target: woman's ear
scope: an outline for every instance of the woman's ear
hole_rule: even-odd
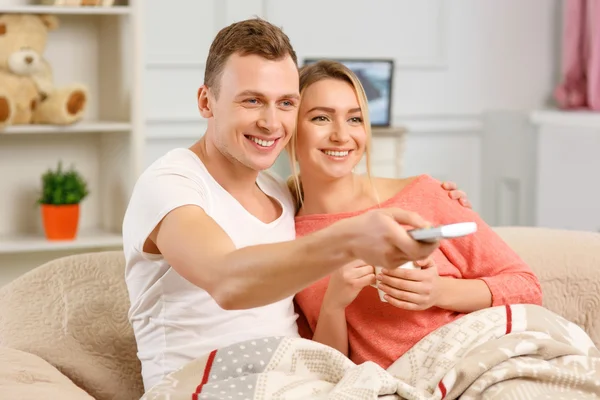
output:
[[[211,100],[212,96],[209,89],[205,84],[198,89],[197,98],[198,104],[198,108],[202,117],[206,118],[210,118],[213,116],[212,109],[212,102]]]

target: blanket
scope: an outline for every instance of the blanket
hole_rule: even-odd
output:
[[[579,326],[544,308],[534,305],[509,305],[489,308],[468,314],[428,334],[386,370],[371,361],[357,365],[336,350],[316,342],[298,338],[270,337],[247,341],[213,351],[170,374],[143,396],[142,400],[265,399],[406,399],[414,400],[469,399],[588,399],[600,397],[600,352],[589,337]]]

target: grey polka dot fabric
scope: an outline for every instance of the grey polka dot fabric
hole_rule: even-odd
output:
[[[251,340],[224,348],[216,352],[210,371],[208,380],[197,399],[253,399],[256,389],[258,374],[264,372],[266,367],[280,343],[280,337]]]

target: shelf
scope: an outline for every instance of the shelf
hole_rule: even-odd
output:
[[[401,137],[407,133],[407,129],[403,127],[372,127],[371,129],[373,137]]]
[[[78,15],[126,15],[130,13],[130,7],[126,6],[97,7],[89,6],[74,7],[72,6],[50,6],[27,5],[23,6],[8,6],[0,7],[0,13],[23,13],[46,14]]]
[[[114,248],[122,246],[122,236],[119,234],[97,231],[82,231],[74,241],[48,241],[43,236],[37,235],[25,235],[5,237],[0,237],[0,254],[12,254],[34,252],[42,252],[68,250],[83,249]]]
[[[537,125],[548,125],[572,127],[583,128],[600,129],[600,112],[588,111],[580,110],[576,111],[556,110],[541,110],[530,113],[531,122]]]
[[[40,134],[52,134],[79,133],[84,134],[88,133],[111,132],[128,132],[131,128],[131,123],[115,122],[82,121],[71,125],[64,126],[56,125],[19,125],[9,126],[3,129],[0,129],[0,137],[3,135],[17,135]]]

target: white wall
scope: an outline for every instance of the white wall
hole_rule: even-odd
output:
[[[301,60],[305,57],[393,57],[396,63],[393,97],[393,125],[408,127],[403,164],[403,175],[428,173],[440,179],[456,181],[468,194],[477,210],[491,223],[505,224],[534,221],[535,203],[531,182],[535,181],[536,161],[530,161],[530,152],[520,145],[524,139],[528,148],[535,147],[535,143],[518,132],[528,132],[527,113],[544,107],[556,78],[559,0],[325,0],[284,1],[268,0],[144,0],[143,37],[143,99],[144,166],[170,149],[190,145],[203,134],[205,126],[196,109],[196,92],[203,80],[204,64],[210,44],[218,30],[234,21],[257,15],[281,25],[289,35]],[[377,137],[374,156],[377,172],[384,175],[395,174],[395,161],[389,150],[395,145],[394,139]],[[0,284],[24,272],[21,264],[9,256],[1,260]],[[44,261],[41,253],[24,254],[30,267]],[[286,160],[282,156],[275,168],[283,175],[287,174]],[[508,153],[517,154],[519,161],[506,167]],[[71,146],[67,156],[80,160],[81,153]],[[71,48],[60,41],[48,45],[55,50]],[[22,5],[28,0],[10,0]],[[90,119],[97,114],[94,107]],[[57,77],[68,80],[63,73]],[[55,252],[56,257],[67,254]]]
[[[201,136],[204,126],[196,111],[195,98],[197,88],[202,82],[204,64],[210,43],[217,31],[231,22],[257,15],[279,24],[290,37],[299,57],[394,57],[396,64],[393,98],[393,118],[395,125],[406,125],[410,132],[406,143],[405,174],[430,173],[442,179],[452,179],[468,192],[477,210],[482,209],[481,180],[481,113],[490,110],[529,110],[543,107],[554,82],[557,46],[557,0],[463,0],[459,1],[439,0],[306,0],[302,1],[248,0],[242,1],[148,0],[146,7],[146,85],[145,90],[147,139],[146,162],[150,162],[170,148],[188,145]],[[277,166],[282,173],[287,173],[284,159]]]

